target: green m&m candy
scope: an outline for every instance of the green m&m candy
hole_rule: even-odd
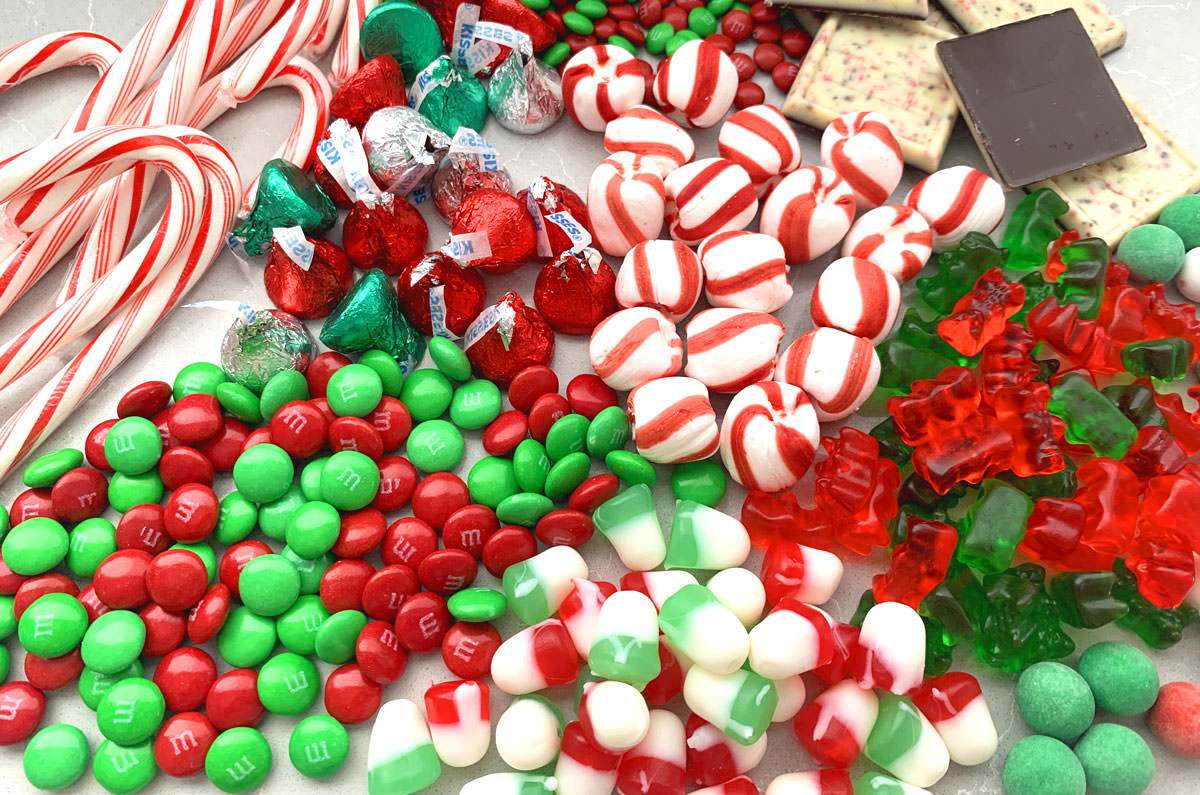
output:
[[[75,597],[61,593],[49,593],[40,597],[25,610],[18,622],[18,638],[25,651],[47,658],[58,657],[71,651],[81,642],[87,629],[87,611]]]
[[[333,556],[329,553],[325,553],[313,559],[305,559],[300,557],[289,547],[285,546],[280,554],[294,565],[300,576],[300,594],[315,594],[319,592],[320,582],[325,572],[334,562]]]
[[[446,412],[452,400],[453,386],[447,376],[437,369],[422,368],[410,373],[403,386],[400,397],[415,423],[436,419]]]
[[[117,550],[114,525],[102,517],[94,517],[85,520],[74,527],[70,534],[66,564],[71,573],[77,577],[88,578],[93,576],[97,567],[108,555]]]
[[[289,757],[296,770],[309,778],[322,779],[335,774],[345,764],[349,751],[349,735],[344,726],[333,718],[326,715],[314,715],[301,720],[293,730],[289,740]]]
[[[609,406],[597,413],[588,426],[585,439],[588,453],[595,458],[604,459],[611,451],[623,449],[630,437],[630,424],[625,410],[617,406]]]
[[[292,482],[284,494],[276,499],[258,506],[257,517],[259,529],[268,537],[277,540],[284,540],[286,536],[286,531],[289,520],[307,500],[300,485]]]
[[[307,501],[323,500],[320,483],[325,464],[328,460],[328,456],[315,458],[305,465],[301,472],[300,479],[300,487]]]
[[[260,398],[246,386],[235,382],[225,382],[216,387],[215,394],[222,408],[236,418],[245,422],[257,424],[263,420],[262,416]]]
[[[96,714],[97,724],[101,732],[107,739],[124,746],[134,746],[149,740],[160,726],[165,713],[165,700],[157,685],[148,679],[131,677],[115,683],[101,698]]]
[[[566,499],[574,489],[578,486],[587,478],[592,461],[586,453],[579,451],[570,453],[557,460],[546,475],[544,490],[545,495],[552,500],[558,501]]]
[[[247,609],[260,616],[277,616],[292,606],[300,594],[300,576],[294,564],[279,554],[266,554],[252,559],[241,571],[238,581],[239,596]]]
[[[315,642],[315,650],[319,659],[332,665],[340,665],[353,658],[358,635],[368,622],[367,616],[359,610],[342,610],[332,615],[324,621],[318,630]]]
[[[430,356],[439,371],[451,379],[462,382],[468,380],[471,375],[471,368],[469,360],[464,351],[452,340],[440,336],[436,336],[429,339],[428,348]]]
[[[94,711],[98,708],[99,702],[112,686],[121,680],[131,678],[143,676],[144,670],[140,660],[135,660],[130,666],[115,674],[104,674],[86,667],[81,672],[78,683],[78,690],[81,698],[87,707]]]
[[[648,486],[654,486],[657,480],[657,473],[652,464],[637,453],[624,450],[613,450],[605,456],[605,463],[611,472],[627,485],[644,484]]]
[[[114,795],[125,795],[139,791],[152,781],[158,769],[153,756],[152,743],[148,741],[129,747],[105,739],[99,746],[92,761],[92,772],[97,782],[105,789]]]
[[[456,620],[475,623],[492,621],[501,617],[507,610],[508,601],[504,593],[491,588],[471,587],[459,591],[450,596],[447,602],[447,609]]]
[[[232,474],[235,487],[246,499],[259,504],[271,502],[285,495],[292,484],[294,474],[294,466],[291,457],[279,446],[269,443],[264,443],[248,448],[235,461]]]
[[[557,461],[571,453],[583,451],[585,447],[585,441],[590,422],[586,416],[571,413],[560,417],[550,428],[546,436],[545,445],[546,451],[551,461]]]
[[[51,486],[65,473],[81,465],[83,461],[83,452],[73,448],[62,448],[38,457],[29,463],[24,469],[22,475],[22,481],[28,488],[42,488]]]
[[[404,378],[402,370],[394,357],[385,351],[374,349],[363,352],[357,364],[370,367],[380,378],[384,395],[395,397],[400,396]]]
[[[177,401],[190,394],[196,393],[215,394],[218,385],[229,380],[223,369],[215,364],[207,362],[196,362],[183,367],[177,375],[172,388],[173,398]]]
[[[260,399],[260,410],[263,418],[269,420],[284,404],[297,400],[306,400],[309,396],[308,386],[304,375],[295,370],[284,370],[273,375],[267,382],[262,391]]]
[[[313,655],[315,651],[317,633],[324,622],[330,615],[318,595],[309,594],[299,597],[295,604],[277,619],[276,627],[279,640],[289,651],[304,655]]]
[[[248,791],[261,785],[269,773],[272,762],[272,755],[269,744],[260,732],[255,729],[246,727],[236,727],[222,732],[210,747],[205,759],[205,773],[212,784],[225,793],[239,793]]]
[[[0,640],[4,640],[13,634],[17,628],[17,620],[15,616],[14,603],[14,597],[10,595],[0,596]]]
[[[673,468],[671,476],[671,487],[677,499],[694,501],[710,507],[715,507],[724,496],[727,486],[726,476],[721,466],[710,460],[700,460],[677,465]]]
[[[272,713],[284,715],[300,714],[311,707],[321,690],[321,679],[315,666],[308,658],[292,652],[284,652],[269,659],[260,669],[257,681],[258,696],[264,707]]]
[[[116,471],[110,478],[108,489],[108,498],[110,506],[115,510],[124,513],[137,505],[158,503],[162,498],[165,489],[161,478],[155,469],[139,475],[126,475]]]
[[[546,514],[553,510],[554,506],[552,501],[544,495],[527,492],[521,492],[505,499],[497,506],[496,511],[497,518],[503,523],[521,525],[527,527],[533,527]]]
[[[375,370],[364,364],[348,364],[336,370],[330,378],[327,387],[326,396],[331,410],[339,416],[364,417],[377,407],[384,393],[382,379]]]
[[[525,439],[518,444],[513,453],[513,467],[517,485],[524,492],[539,493],[544,490],[546,479],[551,467],[551,462],[544,446],[535,439]]]
[[[300,506],[288,519],[285,536],[288,547],[302,558],[313,559],[330,550],[336,542],[339,534],[341,517],[337,509],[324,501],[309,501]]]
[[[322,471],[321,480],[322,499],[340,510],[353,511],[366,507],[375,497],[379,487],[380,475],[378,467],[371,458],[360,452],[349,450],[344,450],[331,455]]]
[[[26,778],[33,787],[43,790],[58,790],[69,786],[79,779],[86,770],[90,757],[89,745],[84,733],[74,726],[63,722],[43,727],[30,739],[24,751],[23,766]]]
[[[507,459],[490,456],[484,456],[472,466],[467,477],[467,484],[471,500],[494,510],[503,500],[519,491],[513,463]]]
[[[483,379],[474,379],[461,385],[455,390],[449,407],[450,419],[457,427],[473,430],[483,428],[499,416],[503,403],[503,399],[500,390],[493,382]]]
[[[275,621],[270,618],[258,615],[245,606],[232,610],[217,637],[217,651],[227,664],[236,668],[247,668],[257,666],[269,656],[275,647],[277,636]]]
[[[99,616],[88,628],[82,642],[81,652],[84,665],[100,673],[115,674],[127,668],[138,659],[145,645],[146,635],[145,625],[138,614],[127,610],[113,610]]]
[[[34,517],[14,526],[0,544],[0,552],[6,565],[16,574],[30,576],[41,574],[55,567],[66,557],[69,545],[68,535],[62,524],[48,517]]]
[[[111,427],[104,441],[104,449],[107,462],[114,471],[128,475],[138,475],[146,472],[155,467],[161,457],[163,443],[159,430],[151,420],[137,416],[131,416],[120,420]]]
[[[427,473],[450,471],[461,461],[465,448],[465,442],[461,432],[452,424],[443,420],[434,419],[423,422],[414,427],[409,436],[406,445],[407,457],[414,466]]]

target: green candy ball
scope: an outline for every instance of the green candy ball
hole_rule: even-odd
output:
[[[1181,236],[1167,226],[1156,224],[1146,224],[1134,228],[1125,236],[1118,247],[1117,258],[1126,263],[1135,277],[1149,282],[1166,282],[1174,278],[1183,267],[1186,250]]]
[[[1155,771],[1155,763],[1152,753],[1144,740],[1133,730],[1116,724],[1100,723],[1088,730],[1075,746],[1075,753],[1085,773],[1088,792],[1094,795],[1139,795],[1150,785]]]
[[[1065,744],[1058,740],[1042,735],[1033,735],[1024,738],[1015,744],[1005,759],[1002,776],[1003,791],[1008,795],[1084,795],[1086,788],[1085,772],[1079,760]]]
[[[1190,194],[1178,198],[1170,202],[1164,209],[1158,219],[1158,223],[1171,229],[1177,233],[1182,240],[1187,251],[1200,246],[1200,194]]]
[[[1092,689],[1097,706],[1114,715],[1126,716],[1144,713],[1152,707],[1156,701],[1160,682],[1156,666],[1146,654],[1129,644],[1116,641],[1096,643],[1083,653],[1078,664],[1079,672]]]
[[[1091,725],[1095,711],[1094,697],[1086,681],[1079,673],[1065,665],[1055,662],[1041,662],[1031,666],[1022,673],[1017,683],[1016,698],[1018,709],[1026,722],[1034,731],[1060,740],[1069,741],[1079,736]]]

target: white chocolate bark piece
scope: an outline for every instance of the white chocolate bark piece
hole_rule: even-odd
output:
[[[782,108],[787,116],[820,129],[844,113],[866,109],[877,110],[890,120],[906,163],[930,172],[937,169],[958,115],[957,104],[935,56],[934,45],[954,35],[915,21],[837,14],[829,14],[819,30]]]
[[[1132,115],[1146,141],[1145,148],[1035,184],[1028,189],[1048,187],[1067,199],[1069,210],[1059,221],[1086,237],[1093,236],[1103,238],[1114,248],[1122,237],[1135,226],[1153,221],[1171,200],[1200,189],[1200,160],[1137,104],[1124,97]]]
[[[1068,8],[1074,9],[1097,50],[1102,55],[1119,48],[1126,42],[1126,29],[1116,17],[1098,0],[940,0],[947,11],[969,34]]]
[[[812,8],[820,11],[853,13],[883,16],[894,16],[921,19],[925,19],[929,12],[929,0],[777,0],[778,4]]]
[[[928,14],[923,20],[926,25],[957,35],[961,35],[963,30],[936,1],[928,0]],[[812,36],[816,35],[827,14],[808,7],[793,5],[792,14],[801,28]],[[788,4],[793,0],[779,0],[779,4]]]

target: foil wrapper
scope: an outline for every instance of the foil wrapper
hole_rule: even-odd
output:
[[[533,365],[549,365],[554,358],[555,332],[537,310],[525,304],[518,293],[509,291],[495,304],[485,309],[465,332],[464,349],[476,373],[505,387],[520,370]]]
[[[371,175],[381,188],[396,195],[405,196],[432,177],[451,144],[450,137],[435,127],[417,111],[404,105],[377,110],[363,128],[362,140]]]
[[[265,309],[254,312],[252,319],[240,315],[224,336],[221,346],[220,364],[232,380],[257,393],[261,391],[269,379],[276,374],[291,369],[304,371],[316,352],[315,342],[302,321],[293,315],[278,309]]]
[[[424,337],[407,321],[400,309],[395,289],[386,274],[376,268],[363,276],[351,289],[326,320],[319,335],[320,341],[333,350],[343,353],[356,353],[372,349],[383,350],[394,357],[405,375],[416,367],[424,355],[426,344]]]
[[[419,261],[423,255],[428,241],[428,228],[420,212],[406,199],[386,193],[376,202],[359,202],[348,212],[343,225],[343,243],[346,253],[355,266],[364,271],[377,268],[389,275],[399,274],[404,268]]]
[[[494,72],[488,85],[487,100],[488,107],[503,127],[521,134],[535,134],[547,129],[557,121],[564,111],[561,82],[558,73],[532,56],[514,50]]]
[[[267,252],[274,228],[299,226],[306,232],[314,232],[330,228],[337,220],[337,209],[333,202],[307,173],[289,161],[277,158],[266,162],[260,174],[255,199],[249,214],[232,232],[244,241],[245,248],[252,256]]]
[[[448,135],[453,135],[461,127],[477,130],[483,129],[488,114],[487,93],[478,79],[453,63],[448,56],[442,55],[422,71],[415,80],[411,91],[409,104],[414,107],[436,127]]]
[[[534,304],[551,326],[560,333],[578,335],[590,334],[599,322],[618,309],[615,294],[615,273],[596,249],[588,247],[578,251],[566,251],[555,260],[543,266],[536,280],[534,290]]]
[[[455,135],[450,150],[433,179],[433,200],[438,213],[449,223],[455,211],[465,197],[478,190],[491,189],[513,194],[513,182],[507,170],[500,166],[498,153],[481,135],[465,128],[460,128]]]
[[[326,317],[347,292],[353,283],[353,271],[347,255],[335,244],[327,240],[309,238],[308,242],[313,248],[313,259],[306,269],[290,256],[276,240],[272,241],[263,277],[267,295],[275,306],[300,318],[307,319]]]
[[[441,252],[434,252],[427,255],[418,263],[402,272],[397,280],[397,292],[400,305],[406,317],[425,335],[457,338],[463,335],[470,324],[483,310],[487,291],[480,273]]]

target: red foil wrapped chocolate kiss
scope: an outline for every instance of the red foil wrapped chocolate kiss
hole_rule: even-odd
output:
[[[313,259],[307,271],[291,259],[276,240],[271,241],[263,277],[267,295],[275,306],[300,318],[311,319],[326,317],[351,287],[353,280],[353,271],[346,255],[337,245],[326,240],[307,238],[314,248]]]
[[[597,324],[617,309],[614,272],[595,249],[587,248],[579,252],[568,251],[541,268],[534,289],[534,304],[556,331],[566,334],[589,335]]]
[[[534,365],[548,366],[554,357],[554,331],[538,311],[526,305],[518,293],[509,291],[495,304],[485,309],[466,331],[465,352],[478,375],[506,387],[519,370]]]
[[[357,202],[347,215],[343,225],[343,244],[347,254],[355,266],[363,270],[377,268],[389,275],[397,275],[405,268],[421,260],[428,240],[428,228],[421,214],[406,199],[385,193],[380,199],[372,204]]]
[[[557,213],[566,212],[591,235],[591,229],[586,204],[580,196],[568,187],[543,176],[534,181],[530,186],[519,193],[517,198],[526,205],[532,214],[535,207],[542,216],[551,250],[551,259],[572,248],[574,242],[570,236],[562,227],[546,218]]]
[[[461,338],[467,328],[483,309],[486,298],[486,288],[479,272],[440,252],[428,254],[417,263],[406,268],[397,278],[397,293],[402,311],[412,324],[426,336],[437,334],[431,323],[431,293],[443,312],[443,323],[446,329]]]
[[[370,60],[336,90],[330,101],[329,110],[331,118],[341,118],[360,130],[374,112],[381,108],[407,104],[403,73],[397,61],[391,55],[385,54]]]
[[[523,202],[508,194],[497,190],[483,189],[466,196],[460,203],[454,215],[451,230],[453,236],[463,236],[477,233],[485,236],[490,250],[489,255],[468,260],[468,264],[483,271],[495,273],[507,273],[519,268],[534,257],[536,250],[536,232],[533,219]]]

